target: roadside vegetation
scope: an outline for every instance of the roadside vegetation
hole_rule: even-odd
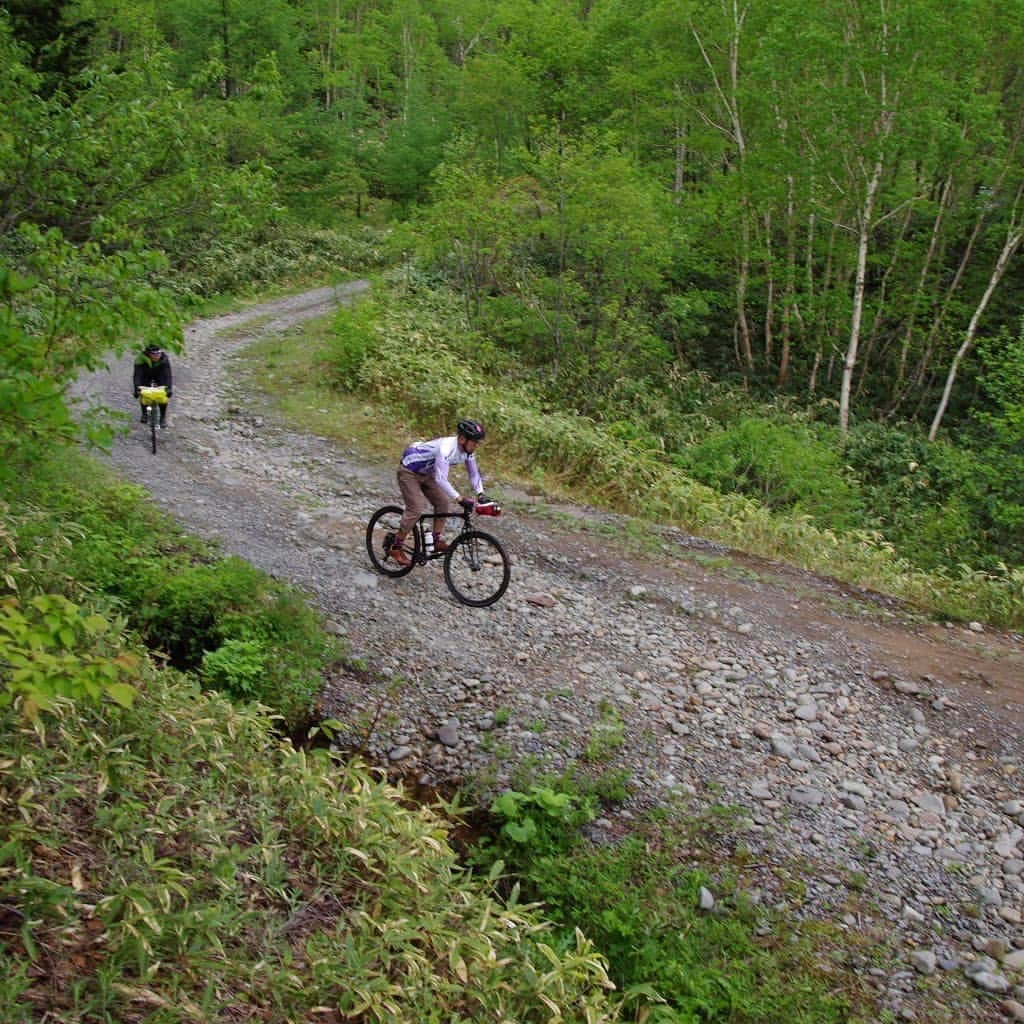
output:
[[[348,671],[347,661],[298,594],[182,532],[144,496],[84,459],[68,457],[24,477],[0,516],[0,540],[7,555],[0,599],[0,765],[0,1009],[5,1022],[198,1024],[233,1017],[269,1022],[432,1021],[701,1022],[705,1024],[854,1024],[878,1019],[868,968],[888,960],[885,935],[801,914],[800,863],[755,863],[743,842],[743,809],[716,807],[695,819],[684,805],[663,808],[611,843],[596,845],[586,836],[591,820],[629,795],[628,780],[602,767],[621,739],[614,714],[603,720],[587,748],[585,772],[554,778],[525,775],[483,811],[470,800],[418,807],[370,766],[343,758],[319,741],[344,725],[311,717],[323,670]],[[923,996],[935,1022],[964,1006],[984,1020],[984,1000],[964,990]],[[844,914],[870,921],[870,896],[851,884]],[[251,648],[237,649],[230,635],[242,622]],[[249,676],[251,652],[264,668]]]
[[[704,915],[695,900],[708,875],[671,841],[655,853],[640,835],[617,849],[587,851],[581,830],[604,802],[624,799],[622,782],[530,784],[507,796],[466,861],[456,855],[448,839],[460,822],[459,807],[416,808],[369,769],[308,741],[332,723],[309,720],[324,669],[344,658],[298,594],[182,532],[139,491],[85,460],[70,456],[23,478],[0,515],[0,538],[7,554],[0,606],[0,725],[4,769],[0,805],[0,1008],[5,1022],[214,1022],[227,1013],[265,1021],[544,1021],[693,1020],[745,1022],[846,1020],[865,1001],[852,977],[840,987],[816,959],[835,939],[745,904]],[[614,922],[602,910],[616,896]],[[576,880],[556,894],[558,876]]]
[[[77,615],[87,621],[91,607],[147,648],[155,661],[194,675],[203,687],[220,691],[233,700],[265,704],[291,732],[300,732],[312,722],[325,668],[340,655],[339,645],[323,632],[320,620],[297,591],[276,581],[237,557],[223,555],[210,543],[191,537],[155,506],[142,488],[120,482],[97,464],[71,451],[59,460],[39,465],[32,475],[7,488],[6,536],[20,559],[8,578],[17,587],[22,576],[40,596],[33,600],[59,600],[70,622]],[[37,706],[45,706],[52,679],[44,661],[36,675],[24,675],[20,691]],[[62,629],[52,608],[42,616],[56,638]],[[32,605],[17,601],[24,615]]]
[[[78,686],[29,718],[5,686],[0,714],[4,771],[0,811],[0,1015],[6,1024],[129,1022],[193,1024],[231,1019],[281,1022],[416,1021],[548,1021],[609,1022],[619,1019],[602,957],[581,932],[564,944],[536,909],[492,897],[487,886],[462,867],[446,841],[449,825],[430,810],[410,810],[370,769],[340,762],[323,751],[303,752],[280,738],[264,712],[201,690],[195,678],[155,664],[114,635],[99,652],[90,639],[37,639],[25,653],[30,661],[43,661],[51,649],[119,673],[129,660],[132,699],[96,700]],[[0,616],[1,656],[11,658],[9,597]]]

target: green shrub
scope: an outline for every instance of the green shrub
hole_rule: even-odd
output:
[[[376,325],[381,313],[372,300],[364,299],[355,303],[340,306],[334,316],[333,329],[329,335],[325,354],[330,382],[344,390],[351,391],[358,387],[359,372],[364,361],[375,358],[378,349]]]
[[[768,916],[755,914],[743,898],[726,901],[715,915],[700,910],[700,888],[715,884],[703,869],[686,866],[682,837],[693,831],[694,823],[671,819],[658,828],[639,822],[633,834],[614,845],[597,847],[584,840],[580,828],[596,816],[595,786],[565,777],[530,783],[500,795],[492,804],[493,829],[474,846],[470,860],[486,873],[505,869],[529,898],[541,901],[550,917],[561,924],[564,941],[570,941],[577,925],[594,938],[609,962],[609,973],[629,1001],[637,1001],[641,1019],[664,1022],[697,1021],[742,1024],[789,1024],[796,1021],[837,1024],[848,1019],[846,1000],[830,994],[830,981],[816,977],[814,956],[796,928],[787,929],[786,941],[780,943],[775,928],[771,942],[760,944],[756,938],[757,927]]]
[[[857,489],[846,480],[846,472],[836,444],[823,441],[805,424],[795,421],[778,423],[760,418],[747,417],[724,429],[717,431],[690,447],[683,456],[684,465],[694,478],[723,493],[735,491],[753,498],[769,511],[790,510],[812,514],[829,527],[840,529],[851,525],[857,502]]]
[[[24,602],[13,596],[0,601],[0,708],[9,706],[17,700],[22,710],[31,718],[52,707],[58,698],[98,700],[105,696],[125,706],[131,705],[136,692],[130,681],[139,661],[134,656],[120,651],[119,636],[116,626],[94,611],[77,605],[60,595],[40,594]]]
[[[166,652],[175,668],[200,671],[204,681],[226,680],[228,693],[240,698],[255,699],[281,713],[293,724],[306,718],[322,686],[322,668],[337,654],[335,646],[320,629],[320,620],[300,595],[239,558],[229,557],[208,565],[191,565],[165,576],[156,571],[151,591],[129,617],[151,649]],[[258,656],[260,670],[253,667]]]
[[[578,827],[596,816],[596,801],[561,779],[554,784],[532,784],[524,792],[509,790],[493,801],[489,811],[501,824],[495,840],[482,844],[484,861],[491,862],[495,857],[521,862],[524,857],[543,857],[564,852],[579,841]]]
[[[917,565],[927,569],[957,570],[964,562],[980,569],[997,570],[1000,563],[1024,564],[1024,456],[991,442],[986,436],[963,432],[955,446],[942,438],[929,443],[921,430],[905,424],[897,428],[878,424],[862,424],[851,430],[846,446],[846,457],[861,486],[864,505],[875,526]]]
[[[337,644],[320,629],[320,619],[298,593],[238,558],[219,558],[213,547],[188,536],[153,504],[141,488],[118,483],[86,459],[65,458],[60,465],[41,465],[17,497],[19,514],[9,514],[13,541],[22,552],[23,586],[30,592],[62,593],[72,601],[106,602],[112,612],[119,612],[152,650],[161,652],[180,670],[200,670],[207,652],[217,652],[230,641],[245,645],[216,656],[205,681],[229,680],[228,690],[237,697],[256,700],[282,714],[292,726],[303,722],[322,686],[322,669],[338,655]],[[240,651],[263,653],[264,672],[243,670]]]
[[[168,573],[158,565],[151,570],[150,588],[143,603],[132,613],[132,619],[138,626],[148,645],[169,655],[173,664],[185,671],[200,666],[205,651],[219,646],[227,638],[225,624],[247,609],[257,610],[266,598],[267,580],[259,571],[239,558],[229,557],[213,564],[189,565]]]
[[[275,735],[266,716],[197,690],[191,678],[140,662],[136,679],[140,697],[131,708],[57,700],[43,723],[26,723],[13,709],[0,707],[0,730],[5,738],[4,799],[0,804],[0,1010],[5,1023],[52,1020],[213,1022],[232,1015],[276,1022],[326,1019],[377,1022],[510,1021],[547,1024],[555,1011],[564,1024],[607,1024],[620,1018],[603,960],[581,933],[555,947],[555,933],[535,909],[493,899],[489,885],[463,869],[447,842],[448,825],[427,809],[408,810],[401,795],[358,766],[343,764],[321,752],[298,751]]]
[[[204,652],[200,668],[200,678],[208,685],[226,693],[234,699],[253,700],[262,689],[261,683],[266,673],[267,653],[262,644],[253,640],[241,640],[229,639],[215,650]]]

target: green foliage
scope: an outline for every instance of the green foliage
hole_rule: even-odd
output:
[[[660,293],[671,250],[664,198],[606,136],[597,133],[569,146],[562,135],[546,138],[537,158],[523,157],[525,175],[510,181],[500,181],[463,145],[452,148],[436,177],[433,202],[417,220],[422,255],[444,271],[467,297],[467,310],[474,326],[505,344],[513,344],[534,365],[572,380],[587,379],[589,393],[601,393],[621,379],[656,372],[668,361],[668,350],[644,309],[646,300]]]
[[[321,687],[323,668],[337,656],[337,645],[320,629],[320,619],[298,593],[240,559],[220,557],[212,547],[188,537],[152,504],[141,488],[113,482],[87,461],[68,457],[57,465],[42,466],[26,481],[8,518],[10,536],[23,556],[19,587],[66,593],[69,599],[105,600],[153,650],[161,653],[180,669],[199,671],[208,685],[223,686],[237,699],[260,701],[296,726],[305,720]]]
[[[857,490],[847,482],[843,464],[833,437],[830,443],[823,441],[806,425],[795,420],[779,423],[756,417],[743,418],[695,443],[678,458],[694,478],[723,493],[735,491],[752,497],[768,510],[789,510],[813,514],[833,528],[840,529],[850,525],[857,500]]]
[[[754,938],[758,918],[741,899],[721,901],[718,914],[699,911],[699,889],[715,883],[704,871],[684,865],[677,850],[636,834],[612,849],[578,848],[572,856],[555,863],[532,862],[528,870],[536,893],[554,917],[567,923],[572,914],[606,951],[612,977],[627,995],[656,994],[666,1005],[650,1007],[650,1021],[768,1022],[840,1022],[849,1019],[846,1000],[829,992],[830,984],[816,976],[811,949],[792,934],[789,944],[762,945]]]
[[[139,697],[131,708],[59,701],[31,727],[10,708],[0,708],[0,729],[5,737],[4,802],[0,807],[0,904],[0,1004],[6,1022],[38,1020],[39,1009],[66,1020],[129,1020],[140,1014],[172,1024],[219,1020],[227,1009],[281,1024],[325,1015],[376,1022],[507,1020],[544,1024],[555,1009],[567,1024],[602,1024],[619,1018],[602,959],[581,933],[555,948],[553,931],[532,908],[499,903],[456,862],[444,823],[427,810],[409,811],[400,795],[366,770],[296,750],[276,737],[266,717],[199,691],[188,677],[138,664]]]
[[[365,361],[377,358],[377,335],[376,326],[380,316],[380,311],[372,300],[364,299],[352,304],[340,306],[336,312],[324,355],[327,365],[328,379],[335,385],[347,391],[353,391],[358,387],[360,369]]]
[[[532,784],[526,792],[507,790],[491,804],[490,813],[501,821],[499,835],[493,843],[485,843],[484,860],[506,859],[518,848],[530,848],[532,856],[544,857],[564,852],[578,841],[578,830],[581,825],[596,816],[596,802],[573,787],[567,786],[564,780],[556,786]]]
[[[137,565],[137,573],[125,589],[137,594],[130,601],[129,621],[152,649],[166,653],[177,668],[200,670],[202,679],[212,685],[225,684],[228,693],[239,699],[257,700],[279,712],[293,724],[308,715],[322,684],[321,670],[335,652],[319,628],[319,619],[297,594],[240,559],[231,557],[207,564],[185,565],[154,561]]]
[[[1019,447],[1024,439],[1024,319],[1013,337],[1005,329],[996,340],[983,342],[980,346],[984,367],[979,383],[995,408],[992,412],[979,414],[979,419],[995,432],[995,439],[999,446],[1008,449]]]
[[[413,117],[406,121],[395,120],[373,159],[370,171],[378,192],[393,200],[402,212],[425,197],[431,172],[441,159],[442,147],[449,130],[445,109],[430,102],[423,110],[418,103]]]
[[[203,652],[200,668],[200,674],[205,683],[239,700],[252,700],[259,691],[261,682],[266,672],[266,652],[261,644],[253,640],[228,639],[215,650]]]
[[[1000,563],[1024,564],[1024,534],[1018,528],[1024,521],[1024,496],[1020,486],[1021,476],[1015,472],[1022,455],[982,434],[962,433],[957,445],[941,439],[929,443],[921,431],[906,425],[896,428],[867,424],[852,429],[844,449],[849,465],[860,482],[863,503],[874,524],[916,564],[931,570],[958,570],[962,564],[998,573]]]
[[[10,706],[17,698],[19,707],[32,719],[42,710],[51,710],[58,698],[97,700],[105,696],[125,706],[131,705],[136,691],[128,680],[139,663],[135,657],[118,651],[119,634],[116,627],[101,616],[58,595],[39,594],[24,603],[14,596],[0,600],[0,699],[0,708]]]
[[[475,846],[470,859],[484,872],[506,871],[562,925],[565,942],[579,923],[608,957],[611,977],[645,1020],[670,1022],[687,1021],[790,1024],[791,1020],[819,1024],[847,1021],[847,1001],[831,994],[829,982],[815,976],[815,960],[809,944],[794,929],[784,939],[761,944],[754,936],[768,915],[756,914],[740,893],[734,900],[720,899],[716,913],[700,911],[700,889],[716,884],[703,869],[687,866],[683,837],[694,830],[696,823],[673,819],[657,830],[641,825],[635,833],[615,845],[596,847],[583,840],[580,829],[596,815],[593,788],[564,778],[505,792],[490,805],[496,829]],[[771,930],[790,931],[780,921]]]

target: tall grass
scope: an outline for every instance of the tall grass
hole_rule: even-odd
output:
[[[30,722],[17,704],[0,709],[4,775],[0,815],[0,1004],[4,1024],[122,1022],[213,1024],[229,1019],[283,1024],[300,1021],[441,1022],[562,1020],[592,1024],[619,1019],[602,958],[580,933],[555,951],[551,928],[529,907],[499,903],[459,865],[447,841],[447,824],[430,812],[402,807],[398,793],[358,766],[340,764],[322,751],[309,755],[278,739],[264,715],[200,690],[188,676],[143,666],[135,680],[138,698],[129,709],[107,702],[61,700]]]

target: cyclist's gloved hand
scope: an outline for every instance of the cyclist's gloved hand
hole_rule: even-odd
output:
[[[168,398],[172,397],[173,393],[173,391],[171,388],[167,388],[166,393],[166,394]]]
[[[134,398],[138,398],[140,394],[140,390],[138,387],[134,387],[133,390],[133,396]]]
[[[467,511],[472,511],[476,503],[474,499],[466,497],[460,497],[458,503]]]

